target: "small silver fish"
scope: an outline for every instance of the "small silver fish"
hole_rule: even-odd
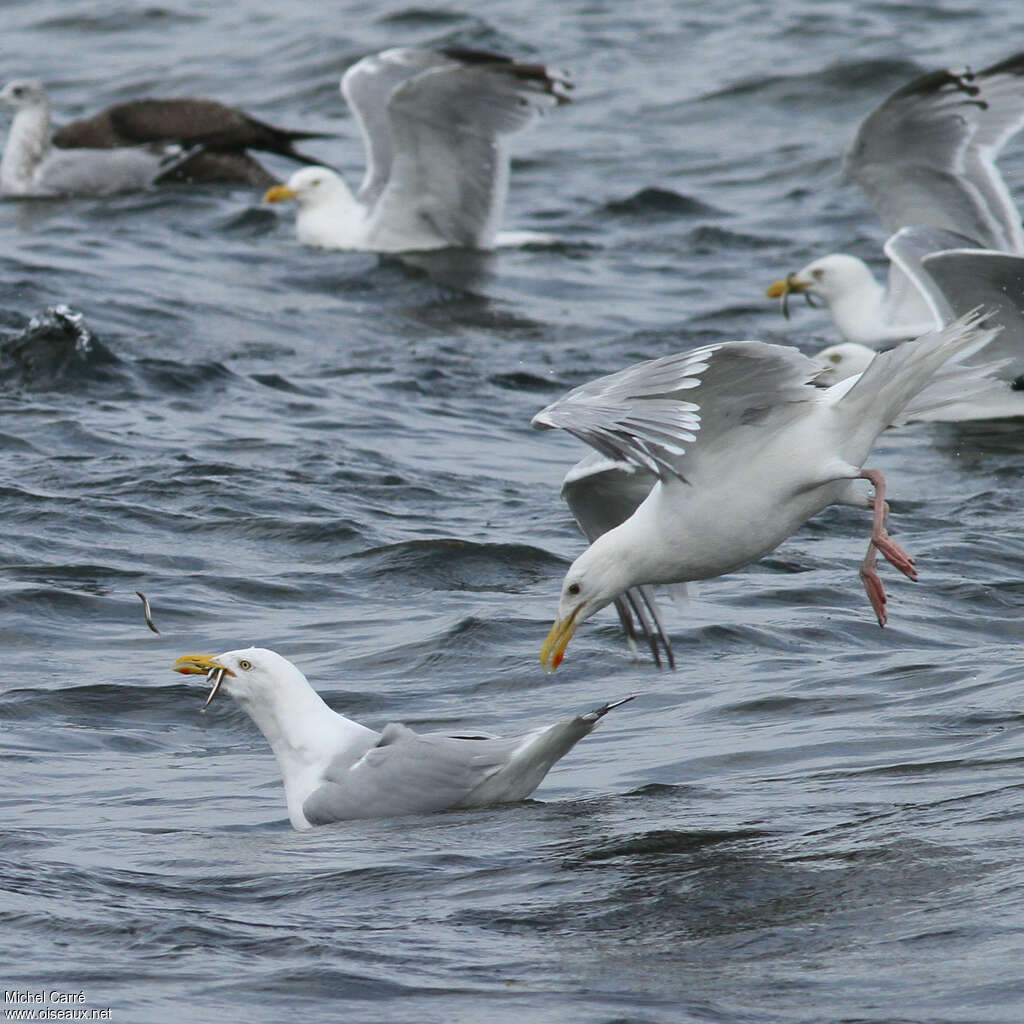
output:
[[[159,634],[160,630],[155,625],[153,621],[150,602],[142,592],[136,591],[137,595],[142,600],[145,619],[147,625],[153,632]]]
[[[792,272],[787,274],[785,281],[786,286],[781,295],[781,310],[784,317],[787,321],[790,317],[788,305],[788,300],[792,290],[791,278],[794,276]]]
[[[218,692],[226,670],[223,668],[215,668],[210,670],[207,676],[207,680],[213,683],[211,690],[205,702],[200,710],[205,711]]]

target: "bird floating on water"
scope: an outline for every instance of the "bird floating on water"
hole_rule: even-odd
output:
[[[292,199],[298,203],[297,234],[300,243],[316,247],[393,252],[458,247],[481,249],[536,240],[536,235],[499,232],[508,188],[509,158],[504,137],[527,126],[544,110],[567,101],[571,85],[565,73],[539,64],[521,63],[500,55],[465,49],[428,50],[392,49],[362,59],[343,75],[340,89],[362,130],[366,152],[366,174],[355,196],[337,172],[317,167],[297,170],[284,185],[270,189],[263,198],[270,203]]]
[[[419,733],[393,722],[378,733],[331,710],[296,666],[273,650],[250,648],[217,655],[184,655],[173,664],[176,672],[205,675],[213,683],[204,708],[223,689],[246,711],[270,743],[282,772],[290,822],[299,830],[340,820],[389,817],[523,800],[534,791],[552,767],[610,711],[634,698],[626,697],[579,716],[517,736],[504,738],[477,732]]]
[[[792,348],[753,341],[727,342],[644,362],[576,388],[532,418],[535,428],[564,428],[597,450],[568,472],[563,492],[591,543],[564,576],[556,619],[541,651],[542,665],[555,670],[580,623],[615,600],[622,618],[642,607],[644,586],[701,580],[731,572],[771,552],[811,517],[834,503],[873,509],[871,539],[859,573],[880,626],[887,621],[885,592],[875,564],[877,552],[913,581],[917,578],[913,559],[886,532],[885,481],[880,471],[863,467],[878,434],[895,421],[949,359],[985,345],[997,332],[980,328],[977,315],[877,355],[863,373],[826,388],[818,384],[819,364]],[[641,620],[653,648],[660,641],[671,664],[671,649],[659,622],[654,632]],[[873,499],[862,497],[853,484],[863,478],[874,487]]]
[[[9,82],[0,92],[0,102],[16,109],[0,165],[0,190],[4,195],[29,197],[102,195],[144,188],[168,181],[241,184],[264,188],[277,181],[246,151],[250,149],[271,152],[306,164],[314,161],[293,148],[298,140],[322,137],[323,133],[290,131],[274,127],[232,107],[202,98],[148,98],[117,103],[93,116],[68,123],[51,135],[51,102],[45,87],[37,80],[25,79]]]

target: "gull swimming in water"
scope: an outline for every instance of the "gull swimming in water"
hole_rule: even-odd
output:
[[[939,371],[949,378],[950,401],[934,404],[928,414],[914,418],[947,421],[960,421],[1024,416],[1024,258],[1010,254],[968,248],[939,251],[926,255],[914,279],[923,294],[936,306],[936,324],[949,323],[954,317],[982,307],[988,314],[988,324],[1001,327],[1000,335],[984,349],[985,368],[975,365],[977,357],[967,357],[962,364],[953,364]],[[865,369],[877,353],[874,346],[848,341],[823,349],[814,356],[824,369],[818,380],[832,384]],[[966,390],[957,396],[957,377]],[[967,379],[972,370],[980,372],[970,384]],[[903,229],[895,238],[916,229]]]
[[[204,707],[223,689],[247,712],[273,748],[281,770],[290,822],[298,831],[340,820],[390,817],[524,800],[535,790],[551,768],[611,710],[634,698],[630,696],[576,717],[508,739],[478,732],[418,733],[393,722],[378,733],[335,712],[320,697],[297,667],[273,650],[250,648],[217,655],[188,655],[178,658],[173,667],[180,673],[206,675],[213,684]]]
[[[50,100],[42,84],[33,80],[14,80],[0,90],[0,102],[16,109],[0,163],[0,193],[6,196],[41,197],[68,195],[102,195],[147,188],[182,156],[180,147],[140,147],[62,150],[53,146],[50,137]]]
[[[767,555],[811,517],[834,503],[873,509],[872,535],[859,573],[880,626],[887,621],[886,596],[875,564],[877,551],[911,580],[917,579],[913,558],[888,536],[884,477],[864,464],[878,435],[898,418],[948,360],[986,344],[996,332],[981,329],[976,315],[876,356],[863,373],[827,388],[818,384],[819,365],[795,349],[753,341],[720,343],[649,361],[578,387],[533,417],[535,428],[564,428],[600,452],[575,466],[567,478],[573,509],[589,537],[602,518],[610,524],[571,565],[563,580],[556,619],[541,651],[542,665],[555,670],[580,622],[639,587],[707,579],[730,572]],[[853,485],[859,478],[871,482],[875,496],[866,500]]]
[[[471,50],[392,49],[360,60],[343,75],[340,89],[362,130],[366,152],[366,173],[355,196],[339,175],[323,167],[299,169],[284,185],[270,189],[264,197],[269,203],[292,199],[298,203],[297,236],[301,244],[326,248],[393,252],[458,247],[485,249],[528,238],[504,238],[499,232],[508,188],[509,158],[504,137],[529,125],[543,110],[568,101],[569,83],[565,74],[538,64],[519,63],[503,56]]]
[[[1024,127],[1024,53],[977,72],[942,70],[923,75],[896,91],[863,121],[844,162],[848,174],[862,189],[891,235],[883,248],[890,262],[888,286],[879,284],[864,261],[849,254],[832,254],[815,260],[768,287],[768,297],[777,298],[799,293],[823,299],[845,341],[876,349],[921,335],[980,305],[997,310],[993,321],[1007,328],[999,342],[1003,355],[1017,355],[1004,374],[1009,381],[1024,372],[1024,338],[1020,310],[1024,303],[1024,235],[1021,218],[995,162],[1006,142]],[[1010,297],[998,301],[1012,278]]]
[[[9,82],[0,93],[0,102],[16,109],[0,165],[0,192],[11,197],[90,196],[142,189],[159,182],[183,180],[202,183],[235,183],[264,187],[277,181],[245,151],[257,148],[309,164],[313,160],[294,150],[297,140],[318,137],[322,134],[281,130],[212,100],[188,98],[143,99],[116,104],[91,117],[69,123],[51,135],[51,102],[42,82],[26,79]]]

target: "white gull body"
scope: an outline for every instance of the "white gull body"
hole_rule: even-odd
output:
[[[170,151],[166,148],[132,147],[109,149],[60,149],[53,146],[50,137],[50,100],[42,84],[34,80],[18,80],[8,83],[0,92],[0,102],[16,109],[0,162],[0,194],[13,197],[92,196],[146,188],[173,166],[179,151]]]

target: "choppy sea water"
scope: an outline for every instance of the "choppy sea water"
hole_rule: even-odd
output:
[[[921,69],[968,62],[979,68],[1019,49],[1024,15],[1018,4],[518,3],[408,7],[367,3],[130,4],[34,0],[4,6],[5,77],[39,76],[66,118],[142,93],[211,95],[280,124],[339,133],[310,147],[358,180],[362,150],[335,86],[349,62],[390,45],[456,43],[494,48],[573,69],[577,100],[517,139],[507,226],[554,233],[559,242],[480,258],[451,253],[403,259],[301,250],[290,217],[242,189],[177,187],[117,198],[0,203],[0,628],[3,638],[0,960],[5,990],[83,993],[83,1006],[124,1022],[237,1020],[959,1022],[1024,1020],[1024,759],[1022,474],[1020,423],[909,427],[885,434],[871,462],[889,477],[894,533],[919,560],[916,586],[885,567],[892,622],[877,628],[856,576],[869,531],[866,513],[831,509],[756,566],[700,587],[694,600],[670,614],[678,671],[632,662],[610,611],[584,625],[554,676],[536,662],[566,565],[584,546],[557,494],[562,474],[583,450],[571,438],[531,431],[529,416],[569,387],[637,360],[717,340],[756,337],[815,349],[835,339],[825,315],[799,306],[788,324],[762,296],[766,284],[821,252],[847,250],[877,261],[883,231],[838,167],[859,117]],[[292,832],[270,748],[228,700],[200,715],[203,688],[169,672],[179,653],[272,646],[299,664],[335,707],[364,723],[518,731],[635,691],[641,697],[611,715],[520,805]],[[1024,195],[1024,145],[1013,144],[1001,161],[1012,190]],[[161,635],[146,630],[136,589],[149,594]]]

